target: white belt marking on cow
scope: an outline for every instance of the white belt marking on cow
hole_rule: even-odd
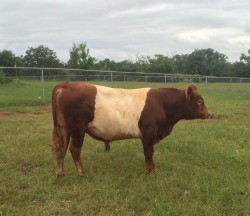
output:
[[[149,88],[137,89],[115,89],[107,87],[100,86],[96,86],[97,90],[95,109],[93,121],[89,123],[88,130],[94,135],[100,138],[110,141],[122,139],[133,138],[139,138],[141,135],[138,125],[139,120],[143,109],[144,108],[147,95]]]

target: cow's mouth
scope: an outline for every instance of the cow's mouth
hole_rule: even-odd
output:
[[[202,115],[200,118],[203,120],[210,118],[211,115],[208,113],[209,114]]]

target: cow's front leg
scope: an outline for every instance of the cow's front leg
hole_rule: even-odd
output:
[[[155,169],[155,167],[153,159],[154,147],[153,148],[154,144],[154,139],[145,139],[145,137],[142,141],[143,145],[145,160],[145,163],[146,173],[149,174],[149,175],[154,173]]]
[[[107,154],[110,150],[110,143],[107,141],[104,142],[105,146],[105,152],[107,152]]]

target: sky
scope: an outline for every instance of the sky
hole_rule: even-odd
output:
[[[156,54],[162,54],[171,57],[177,54],[187,54],[192,52],[196,49],[204,49],[211,48],[228,56],[228,61],[234,62],[239,60],[241,53],[247,53],[250,48],[250,0],[141,0],[21,0],[0,0],[0,51],[5,49],[10,50],[17,55],[25,55],[25,51],[30,47],[35,47],[43,45],[55,51],[61,61],[67,62],[69,58],[69,51],[74,44],[86,43],[91,55],[99,60],[107,58],[117,61],[128,60],[134,60],[139,56],[152,56]]]

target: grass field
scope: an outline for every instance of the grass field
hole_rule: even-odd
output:
[[[142,146],[139,140],[130,140],[111,143],[111,153],[105,153],[103,143],[94,140],[90,137],[86,137],[82,153],[82,159],[84,163],[87,175],[83,178],[77,176],[73,161],[68,151],[65,161],[65,178],[56,178],[54,171],[54,159],[51,152],[51,141],[52,119],[50,105],[50,93],[56,83],[45,82],[45,105],[41,100],[42,91],[40,82],[19,82],[0,86],[0,215],[127,215],[250,215],[250,84],[197,84],[209,110],[214,115],[214,119],[189,121],[181,121],[175,127],[171,135],[156,145],[154,157],[157,169],[156,175],[146,176],[144,170],[144,158]],[[158,87],[177,87],[184,88],[188,84],[120,83],[101,83],[115,87],[134,88],[147,86]]]

